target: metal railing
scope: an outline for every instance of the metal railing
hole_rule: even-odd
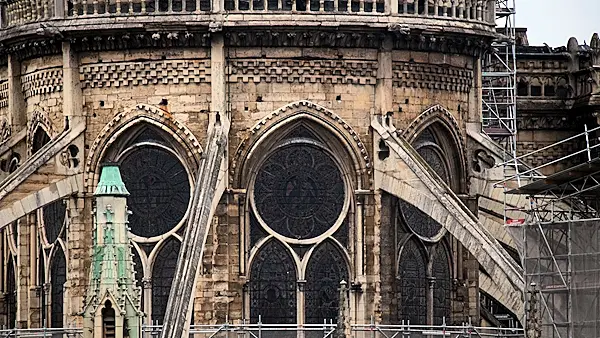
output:
[[[492,337],[501,338],[525,338],[524,329],[512,328],[490,328],[476,327],[466,324],[462,326],[448,326],[444,325],[436,326],[412,325],[408,323],[400,325],[360,324],[352,325],[346,336],[354,338],[412,338],[429,337],[482,338]],[[199,338],[220,337],[275,338],[324,338],[333,337],[337,326],[332,323],[299,325],[291,324],[243,324],[203,325],[191,325],[188,337]],[[142,338],[148,338],[160,337],[161,325],[155,325],[142,327]]]
[[[83,338],[83,330],[79,328],[33,328],[31,329],[0,329],[0,338],[67,338]]]
[[[494,25],[495,9],[493,0],[340,0],[210,0],[11,0],[0,3],[0,16],[3,28],[35,22],[40,22],[55,18],[108,17],[142,15],[205,14],[216,12],[269,14],[290,13],[301,15],[302,13],[315,14],[381,15],[467,21]]]

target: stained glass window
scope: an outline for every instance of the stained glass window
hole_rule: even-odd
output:
[[[58,200],[44,207],[43,208],[43,216],[44,226],[46,237],[48,243],[54,243],[59,235],[65,220],[66,212],[66,205],[62,200]]]
[[[413,143],[415,148],[419,154],[432,169],[443,179],[447,182],[450,178],[447,159],[448,154],[445,153],[432,131],[428,128],[423,131]]]
[[[6,299],[6,305],[8,312],[8,328],[15,328],[16,322],[17,307],[16,282],[15,268],[14,265],[13,256],[9,254],[8,266],[7,267],[6,286],[7,284],[6,290],[7,294]]]
[[[342,211],[344,199],[344,185],[340,171],[330,155],[319,147],[307,144],[297,144],[277,149],[266,161],[259,170],[256,178],[254,196],[258,213],[269,227],[280,234],[289,238],[302,239],[314,238],[322,234],[332,227]]]
[[[284,246],[276,240],[271,240],[259,251],[252,264],[250,276],[250,314],[252,323],[258,322],[259,315],[263,323],[272,324],[291,324],[296,323],[297,300],[296,299],[296,285],[297,279],[294,261]]]
[[[169,238],[159,252],[157,256],[153,267],[152,276],[152,320],[162,323],[166,309],[171,286],[175,271],[180,247],[180,242],[173,238]]]
[[[185,215],[190,197],[189,179],[186,171],[177,157],[168,151],[157,147],[142,147],[129,154],[123,159],[120,167],[123,180],[130,194],[128,198],[128,205],[133,213],[129,218],[131,230],[134,234],[144,237],[151,237],[165,234],[180,222]]]
[[[434,300],[433,298],[434,307],[433,311],[434,317],[434,325],[442,325],[444,316],[448,322],[450,314],[451,286],[452,288],[449,263],[447,249],[440,243],[437,247],[433,263],[433,277],[435,277]]]
[[[41,289],[40,296],[41,309],[45,309],[47,304],[46,294],[43,290],[44,285],[46,282],[46,271],[44,258],[45,256],[43,248],[40,245],[38,253],[38,285]],[[41,322],[45,324],[47,317],[46,311],[42,310],[41,313]]]
[[[306,306],[305,312],[306,316],[306,323],[313,324],[323,323],[326,319],[336,321],[339,307],[339,287],[342,280],[349,282],[349,276],[347,264],[345,258],[336,245],[329,241],[324,241],[313,253],[307,265],[306,276],[305,298]]]
[[[66,260],[63,252],[60,246],[57,246],[57,250],[52,259],[51,272],[51,327],[58,328],[63,327],[63,321],[64,285],[66,281]]]
[[[443,227],[432,218],[428,215],[423,212],[418,208],[407,202],[400,200],[398,202],[399,208],[403,217],[404,222],[412,231],[421,236],[426,238],[430,238],[435,236],[439,233],[442,228]]]
[[[418,153],[433,170],[436,174],[442,178],[446,182],[448,182],[449,177],[446,163],[442,156],[444,155],[439,148],[433,145],[427,145],[417,149]]]
[[[398,276],[396,284],[396,296],[399,298],[398,303],[400,308],[398,312],[398,322],[409,320],[411,324],[427,324],[427,304],[426,300],[427,290],[426,267],[426,258],[414,239],[406,243],[402,250],[398,270]]]

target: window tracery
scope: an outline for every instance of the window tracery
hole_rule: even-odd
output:
[[[427,289],[426,259],[422,251],[419,247],[414,238],[407,242],[402,250],[399,262],[398,271],[398,277],[396,283],[396,295],[399,308],[397,322],[409,320],[411,324],[427,324],[427,303],[426,299]]]
[[[270,147],[271,152],[258,167],[253,182],[250,201],[252,207],[248,209],[249,240],[251,248],[261,243],[260,239],[270,235],[277,237],[262,245],[252,261],[249,274],[249,302],[252,321],[257,321],[260,314],[263,322],[296,323],[298,310],[305,314],[300,316],[302,323],[322,323],[325,319],[335,321],[338,315],[340,281],[350,281],[350,276],[345,250],[335,242],[334,237],[342,246],[349,247],[350,221],[346,216],[348,199],[345,179],[334,156],[311,127],[298,123],[282,136],[278,144]],[[306,263],[305,280],[300,281],[294,272],[301,270],[302,258]],[[297,299],[304,299],[304,308],[300,310]],[[290,251],[283,242],[290,246]]]
[[[66,259],[62,249],[59,244],[52,259],[51,274],[51,314],[50,319],[52,328],[59,328],[63,327],[63,314],[64,292],[64,285],[66,281]]]
[[[142,147],[132,151],[122,159],[120,168],[124,183],[130,193],[127,204],[133,213],[129,218],[132,233],[144,237],[152,237],[161,235],[166,233],[178,224],[183,218],[187,210],[190,197],[190,187],[187,172],[177,157],[168,151],[158,147]]]
[[[13,255],[9,253],[9,258],[7,262],[6,291],[6,305],[8,314],[8,328],[15,328],[16,324],[17,304],[17,296],[15,268],[14,264]]]
[[[179,241],[171,237],[170,237],[160,250],[155,260],[152,273],[152,312],[151,319],[162,324],[167,305],[172,282],[176,268],[180,247]]]
[[[299,144],[280,148],[270,155],[258,172],[255,184],[254,197],[258,214],[272,230],[288,238],[299,239],[307,239],[314,238],[326,232],[334,225],[342,211],[345,197],[344,186],[340,171],[330,155],[320,148],[309,144]]]
[[[433,262],[433,277],[435,278],[433,318],[434,322],[433,325],[442,325],[444,318],[448,319],[450,315],[450,308],[451,292],[452,288],[450,270],[447,249],[441,242],[437,247]]]
[[[62,200],[58,200],[44,207],[42,211],[44,228],[46,237],[46,243],[52,244],[57,240],[63,227],[65,219],[66,213],[66,204]]]
[[[133,212],[129,217],[132,239],[135,243],[133,250],[137,285],[146,288],[142,293],[141,308],[150,319],[162,322],[178,257],[180,245],[176,234],[182,235],[185,229],[184,225],[191,198],[191,188],[190,175],[186,165],[187,149],[160,128],[146,122],[142,122],[134,125],[125,132],[120,133],[118,140],[113,140],[107,150],[97,152],[103,154],[99,163],[108,161],[119,163],[122,179],[130,194],[127,200],[128,209]]]
[[[255,257],[250,274],[250,285],[251,321],[254,323],[258,322],[260,316],[262,323],[292,324],[296,323],[297,300],[296,299],[296,268],[293,260],[286,248],[278,240],[272,240],[264,246]]]
[[[323,323],[325,320],[334,322],[338,315],[339,303],[339,287],[342,280],[348,282],[349,276],[346,260],[335,244],[328,240],[322,244],[315,250],[311,256],[307,266],[306,277],[306,291],[305,295],[306,309],[305,314],[307,323],[312,324]]]

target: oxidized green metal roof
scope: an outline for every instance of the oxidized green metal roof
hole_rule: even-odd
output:
[[[101,173],[99,182],[96,190],[94,194],[96,196],[128,196],[129,194],[121,177],[119,168],[116,163],[108,163],[103,165]]]

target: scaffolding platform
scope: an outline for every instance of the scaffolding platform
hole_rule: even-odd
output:
[[[578,186],[574,184],[586,178],[594,179],[596,184],[600,179],[600,158],[595,158],[588,162],[583,163],[540,179],[516,189],[511,190],[506,193],[510,194],[531,195],[545,195],[550,193],[559,194],[580,192],[582,194],[593,196],[600,196],[600,191],[597,190],[600,186],[597,184],[590,186],[584,192],[577,188]]]

